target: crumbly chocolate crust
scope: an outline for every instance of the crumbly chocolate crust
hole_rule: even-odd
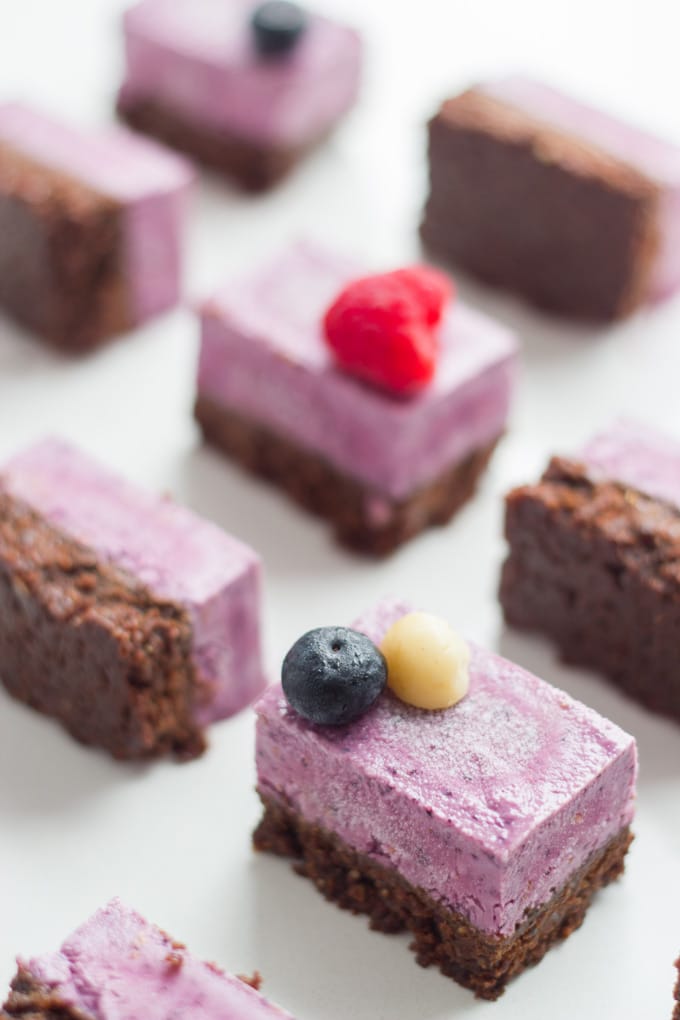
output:
[[[9,997],[0,1011],[0,1020],[10,1020],[17,1017],[23,1020],[93,1020],[92,1016],[77,1009],[64,1002],[56,991],[41,983],[26,969],[20,966],[12,982]]]
[[[429,125],[430,192],[421,229],[423,241],[430,250],[489,283],[520,293],[536,305],[567,316],[606,321],[627,315],[644,301],[659,243],[657,213],[659,195],[655,185],[632,168],[587,144],[474,89],[446,102]]]
[[[180,113],[154,100],[119,102],[117,111],[120,117],[134,129],[154,137],[212,169],[228,177],[245,190],[254,193],[268,190],[283,180],[306,154],[323,140],[325,134],[307,145],[295,147],[267,146],[222,131],[212,130],[186,118]]]
[[[330,521],[341,544],[357,552],[377,557],[389,555],[400,546],[430,526],[445,524],[474,493],[478,479],[486,466],[500,437],[475,452],[424,488],[403,500],[390,502],[387,513],[379,521],[371,520],[368,509],[371,499],[379,494],[338,471],[318,455],[258,424],[252,422],[203,396],[198,396],[194,413],[207,441],[219,447],[248,471],[279,486],[296,502],[311,512]]]
[[[266,811],[254,835],[255,849],[298,859],[295,871],[312,880],[323,895],[344,909],[369,915],[371,928],[386,933],[409,931],[413,937],[411,948],[421,966],[437,965],[442,973],[475,992],[477,997],[495,1001],[511,979],[540,960],[552,945],[568,937],[580,924],[596,891],[620,875],[632,836],[627,826],[596,854],[544,905],[530,912],[510,937],[492,936],[471,925],[466,918],[432,899],[425,891],[410,884],[396,872],[354,851],[337,837],[311,823],[280,802],[260,794]]]
[[[0,306],[21,324],[55,346],[67,352],[83,352],[97,347],[112,336],[131,327],[132,321],[128,290],[122,269],[122,243],[119,205],[66,175],[31,160],[0,142]]]
[[[519,488],[510,493],[506,502],[506,536],[511,547],[502,574],[500,598],[508,624],[545,633],[556,642],[565,661],[601,671],[620,687],[650,709],[680,721],[680,669],[677,662],[680,643],[680,512],[675,508],[611,481],[591,482],[583,465],[563,459],[553,459],[539,484]]]
[[[183,760],[198,756],[205,748],[204,737],[193,721],[192,709],[202,692],[191,661],[191,624],[183,607],[161,601],[124,572],[98,560],[94,553],[61,533],[32,510],[0,489],[0,678],[11,695],[60,722],[79,741],[105,749],[118,759],[145,759],[172,753]]]

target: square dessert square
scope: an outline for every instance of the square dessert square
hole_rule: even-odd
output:
[[[680,640],[680,443],[635,422],[620,422],[601,433],[571,458],[553,458],[539,483],[512,490],[506,501],[506,534],[510,550],[503,569],[500,597],[508,624],[542,632],[556,643],[565,661],[597,669],[646,707],[680,721],[680,670],[677,653]]]
[[[403,400],[352,377],[337,366],[321,332],[324,312],[348,281],[360,274],[352,262],[307,241],[295,245],[246,278],[229,283],[201,308],[202,332],[196,416],[206,438],[251,471],[275,483],[306,508],[330,521],[340,542],[360,552],[381,555],[388,553],[430,525],[445,523],[472,494],[478,480],[506,426],[517,360],[517,344],[514,335],[491,319],[457,301],[444,316],[441,359],[431,386],[416,396]]]
[[[680,287],[680,149],[538,82],[517,76],[480,84],[445,102],[429,126],[430,192],[421,233],[427,247],[485,281],[519,293],[541,307],[565,315],[604,321],[624,316],[643,303],[668,296]]]
[[[119,127],[85,131],[25,105],[0,103],[0,307],[24,326],[66,352],[86,351],[174,306],[180,298],[184,218],[193,174],[185,160]]]
[[[71,934],[58,951],[28,960],[20,958],[8,999],[0,1010],[0,1020],[19,1018],[26,1020],[105,1020],[115,1017],[139,1018],[152,1017],[156,1020],[176,1020],[189,1017],[194,1020],[292,1020],[289,1014],[270,1003],[245,979],[228,975],[214,964],[200,961],[181,944],[115,898]]]
[[[256,553],[214,525],[168,499],[147,494],[103,468],[75,448],[50,439],[19,454],[0,469],[0,678],[11,695],[61,722],[78,741],[102,748],[121,759],[156,757],[171,752],[181,758],[193,758],[205,749],[204,727],[247,706],[263,689],[265,682],[260,659],[259,620],[260,565]]]
[[[594,892],[621,873],[634,809],[636,754],[634,739],[590,709],[516,665],[478,647],[470,646],[469,693],[453,707],[431,712],[404,704],[387,688],[362,717],[344,726],[320,726],[306,721],[291,708],[278,685],[270,688],[257,705],[257,787],[266,811],[254,838],[256,848],[299,859],[296,870],[313,880],[321,892],[340,906],[370,916],[371,927],[386,932],[409,931],[419,964],[433,965],[483,998],[497,999],[508,982],[581,924]],[[353,627],[378,645],[392,625],[410,611],[408,605],[388,599],[358,619]]]
[[[253,0],[142,0],[124,14],[126,69],[118,100],[118,112],[131,126],[153,135],[224,174],[248,190],[259,191],[278,183],[308,151],[323,139],[357,100],[363,50],[357,32],[315,12],[295,7],[299,21],[293,28],[289,9],[281,32],[281,12],[267,13],[268,4]],[[257,22],[264,26],[264,42],[256,29]]]

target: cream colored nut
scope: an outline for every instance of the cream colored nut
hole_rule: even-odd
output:
[[[468,645],[442,618],[422,612],[415,612],[403,616],[390,627],[382,641],[381,650],[387,662],[388,671],[387,684],[397,697],[406,703],[422,709],[437,710],[453,706],[466,695],[469,685],[469,664],[470,654]]]

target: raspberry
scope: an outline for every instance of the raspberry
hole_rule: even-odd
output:
[[[341,367],[375,385],[401,395],[415,394],[430,382],[434,374],[439,353],[438,327],[446,303],[454,289],[443,273],[425,267],[413,267],[359,279],[347,285],[326,313],[324,323],[326,339]]]

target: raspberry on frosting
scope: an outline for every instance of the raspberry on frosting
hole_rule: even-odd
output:
[[[327,311],[324,318],[325,337],[340,366],[347,371],[381,388],[399,395],[412,395],[423,389],[433,378],[440,352],[439,329],[445,308],[453,295],[453,285],[445,275],[430,267],[415,266],[386,273],[363,277],[348,284]]]

